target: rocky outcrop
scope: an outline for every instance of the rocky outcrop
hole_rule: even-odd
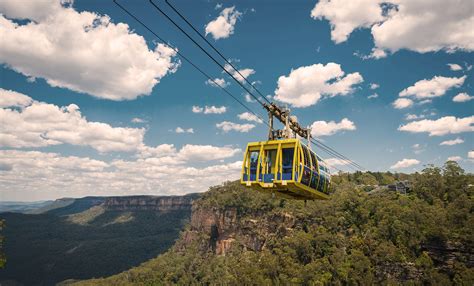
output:
[[[151,210],[163,212],[182,210],[187,210],[191,209],[193,201],[200,196],[197,194],[189,194],[191,195],[179,196],[137,196],[115,197],[106,197],[103,206],[108,210],[132,211],[145,210]]]
[[[243,215],[239,213],[236,208],[227,208],[223,210],[205,207],[196,204],[193,208],[189,230],[184,231],[182,239],[178,244],[177,247],[182,250],[194,242],[201,242],[201,249],[205,249],[210,250],[218,255],[225,255],[233,246],[242,248],[246,250],[259,251],[263,250],[267,241],[271,238],[281,238],[289,234],[293,229],[302,227],[302,222],[297,220],[295,217],[287,213],[269,214],[258,212]]]

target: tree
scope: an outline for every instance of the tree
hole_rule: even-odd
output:
[[[3,247],[4,239],[3,235],[0,235],[0,269],[4,267],[6,263],[6,257],[3,251]],[[3,230],[5,223],[4,225],[4,220],[0,220],[0,231]]]

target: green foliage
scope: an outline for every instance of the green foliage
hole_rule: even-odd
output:
[[[236,209],[238,218],[237,225],[233,225],[234,233],[235,242],[225,256],[214,254],[209,246],[210,240],[209,234],[200,233],[200,238],[187,243],[185,249],[174,247],[164,254],[137,267],[112,277],[81,282],[80,285],[168,285],[172,284],[187,285],[362,285],[382,284],[433,285],[473,285],[474,272],[468,264],[470,251],[474,250],[473,228],[474,224],[472,190],[469,186],[473,175],[467,174],[454,162],[449,162],[441,169],[430,165],[421,172],[412,175],[384,173],[341,173],[333,178],[332,196],[329,201],[308,202],[306,206],[300,201],[282,200],[244,188],[235,182],[212,188],[197,203],[194,209],[208,209],[216,212]],[[357,189],[359,184],[375,184],[374,179],[379,184],[391,183],[395,180],[409,180],[415,183],[412,192],[406,195],[390,191],[370,193]],[[253,238],[266,239],[262,251],[253,251],[244,245]],[[244,221],[257,220],[255,228],[244,227]],[[291,217],[295,222],[290,224],[282,222],[281,217]],[[274,228],[268,226],[275,224]]]
[[[3,229],[6,240],[4,249],[8,262],[0,272],[0,285],[5,280],[13,280],[25,285],[52,285],[67,279],[85,279],[116,274],[131,268],[164,252],[172,246],[189,217],[191,212],[190,208],[185,210],[173,210],[166,212],[161,212],[154,210],[126,211],[98,209],[102,207],[94,207],[83,212],[68,216],[58,216],[50,213],[33,215],[9,213],[5,213],[0,215],[6,222],[8,226]],[[57,209],[56,212],[65,213],[66,210]]]
[[[3,251],[4,240],[4,236],[0,234],[0,269],[4,268],[6,263],[6,257]],[[2,231],[4,227],[5,223],[4,220],[0,220],[0,231]]]

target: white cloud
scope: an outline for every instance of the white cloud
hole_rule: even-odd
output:
[[[258,117],[256,115],[249,112],[245,112],[240,114],[239,113],[238,118],[241,120],[249,121],[253,122],[262,123],[264,122]]]
[[[324,163],[325,162],[330,166],[332,167],[337,166],[343,166],[348,165],[351,163],[348,161],[337,158],[327,158],[329,159],[324,159]]]
[[[423,146],[417,143],[417,144],[412,145],[413,152],[416,154],[419,154],[425,151],[424,147],[426,146]]]
[[[149,50],[145,39],[130,30],[128,25],[123,23],[113,24],[109,17],[86,11],[78,12],[72,8],[62,7],[59,0],[39,1],[35,4],[25,1],[4,0],[0,3],[0,37],[2,41],[0,48],[0,62],[29,78],[43,78],[50,86],[66,88],[77,92],[89,94],[99,98],[114,100],[132,100],[141,95],[149,95],[154,87],[165,75],[175,72],[180,64],[173,59],[177,52],[162,44],[158,44],[154,50]],[[29,19],[34,20],[24,24],[19,24],[5,17]]]
[[[424,115],[408,114],[405,115],[405,120],[410,120],[421,119],[425,117]]]
[[[202,113],[204,110],[205,109],[199,106],[193,106],[192,108],[192,112],[195,113]]]
[[[153,147],[142,145],[139,149],[138,157],[144,158],[151,157],[157,157],[155,158],[173,156],[178,152],[173,144],[162,144],[157,146]]]
[[[426,1],[402,0],[356,0],[352,1],[336,0],[320,0],[311,12],[311,16],[315,19],[327,19],[331,26],[331,37],[334,42],[339,43],[346,41],[351,33],[358,28],[370,28],[374,39],[375,47],[372,52],[372,57],[377,58],[383,57],[386,51],[395,52],[401,49],[407,49],[422,53],[443,50],[450,52],[458,50],[474,51],[474,34],[472,30],[474,23],[474,17],[472,13],[472,2],[468,0],[460,0],[454,6],[451,2],[442,0]]]
[[[188,161],[192,161],[197,160],[202,161],[219,160],[232,157],[237,154],[241,152],[241,150],[237,148],[225,147],[219,147],[208,145],[193,145],[187,144],[180,149],[178,156],[179,157]]]
[[[453,102],[466,102],[471,100],[474,99],[474,96],[471,96],[466,93],[460,93],[454,97],[453,98]]]
[[[2,88],[0,88],[0,108],[11,107],[24,107],[32,104],[33,100],[29,97],[23,94],[10,90],[6,90]]]
[[[240,174],[242,161],[214,164],[201,167],[194,167],[189,163],[196,159],[208,161],[220,158],[229,158],[237,153],[230,147],[227,151],[208,149],[205,145],[203,149],[198,148],[194,151],[189,148],[185,148],[181,157],[189,156],[190,161],[180,161],[178,156],[157,158],[139,158],[135,160],[114,160],[107,162],[82,157],[64,156],[54,153],[47,153],[32,151],[0,150],[0,165],[5,167],[0,172],[0,194],[3,199],[28,200],[41,199],[53,199],[61,197],[81,197],[89,195],[103,196],[144,194],[145,195],[178,195],[195,192],[205,192],[209,186],[215,185],[224,181],[238,179]],[[195,153],[204,153],[209,156],[195,157]],[[173,179],[173,184],[169,184],[169,178]],[[215,158],[213,154],[218,154]],[[183,184],[187,188],[182,188]]]
[[[447,140],[440,143],[440,145],[443,145],[450,146],[464,143],[464,140],[458,137],[458,138],[451,140]]]
[[[275,91],[275,99],[291,105],[295,107],[307,107],[316,104],[324,95],[332,97],[339,95],[346,95],[352,92],[355,85],[363,82],[362,76],[357,72],[346,75],[339,64],[333,63],[329,63],[325,65],[321,64],[316,64],[309,66],[305,66],[292,70],[288,76],[280,76],[278,80],[278,85]]]
[[[184,129],[181,127],[177,127],[175,130],[176,133],[194,133],[194,132],[193,128],[190,128]]]
[[[221,78],[214,78],[213,80],[209,79],[206,81],[206,85],[207,84],[214,87],[220,87],[224,88],[230,85],[230,83],[225,81],[225,79]]]
[[[421,162],[415,159],[406,159],[406,158],[399,161],[390,167],[390,169],[395,169],[408,168],[408,167],[416,165],[420,163]]]
[[[205,106],[204,113],[205,114],[222,114],[226,112],[227,110],[228,109],[224,106],[219,107],[213,106]]]
[[[146,123],[147,121],[141,118],[135,117],[136,118],[132,118],[131,122],[134,123]]]
[[[380,87],[379,84],[373,83],[370,84],[370,89],[375,90],[373,89],[378,89]]]
[[[474,116],[467,117],[463,118],[457,118],[453,116],[447,116],[435,120],[431,120],[425,119],[420,121],[416,121],[408,123],[399,127],[398,130],[403,131],[414,133],[420,133],[427,132],[431,136],[440,136],[448,134],[456,134],[464,132],[470,132],[474,131]]]
[[[446,65],[448,65],[451,71],[461,71],[463,69],[459,64],[455,64],[449,63]]]
[[[226,112],[227,110],[228,109],[224,106],[219,107],[213,106],[207,106],[203,107],[197,106],[193,106],[192,109],[193,113],[215,114],[222,114]]]
[[[403,97],[408,96],[413,96],[418,99],[424,99],[437,97],[442,96],[446,93],[449,89],[459,87],[465,82],[466,76],[458,78],[454,77],[452,78],[448,77],[436,76],[429,80],[424,79],[417,82],[414,85],[407,88],[400,92],[399,96]]]
[[[218,17],[207,24],[205,28],[205,35],[211,34],[215,40],[221,39],[223,38],[227,38],[234,33],[234,27],[237,21],[240,17],[243,14],[234,8],[236,7],[234,6],[227,8],[223,9]]]
[[[353,122],[346,118],[344,118],[338,123],[334,121],[328,121],[330,122],[322,121],[315,121],[311,126],[311,135],[314,137],[325,136],[329,136],[341,131],[348,130],[356,130],[356,126]]]
[[[23,19],[30,19],[35,21],[39,21],[43,20],[53,14],[60,12],[63,8],[60,2],[65,2],[65,4],[71,4],[73,1],[44,0],[36,1],[27,4],[19,4],[18,1],[11,1],[5,0],[0,2],[0,12],[10,18]]]
[[[250,68],[238,69],[238,72],[232,68],[232,66],[228,64],[225,64],[224,68],[235,78],[242,83],[244,83],[247,78],[251,75],[255,74],[256,72],[255,70]]]
[[[399,98],[393,102],[392,105],[397,109],[402,109],[410,107],[413,105],[413,101],[411,99],[405,98]]]
[[[469,151],[468,154],[468,158],[470,159],[474,159],[474,151]]]
[[[375,23],[383,20],[384,18],[380,12],[379,1],[365,0],[352,1],[336,0],[323,0],[318,2],[311,12],[311,17],[315,19],[327,19],[331,24],[331,37],[334,42],[339,43],[346,41],[350,33],[355,29],[362,27],[369,28]]]
[[[379,95],[376,93],[373,94],[369,96],[368,95],[368,99],[371,99],[378,98]]]
[[[447,158],[447,161],[460,161],[463,159],[459,156],[451,156]]]
[[[223,130],[225,132],[234,131],[246,133],[253,129],[256,126],[253,124],[240,124],[227,121],[222,121],[224,122],[218,123],[217,122],[216,127]]]
[[[250,94],[246,93],[244,97],[246,102],[253,103],[257,101],[253,99]]]
[[[141,128],[134,128],[112,127],[111,125],[104,123],[88,121],[81,113],[78,106],[74,104],[62,107],[47,103],[34,101],[25,95],[10,91],[6,91],[2,89],[0,95],[9,95],[10,102],[30,102],[30,105],[20,107],[15,109],[5,108],[0,108],[0,146],[5,147],[19,148],[30,147],[42,147],[67,143],[82,146],[89,146],[101,152],[120,151],[134,151],[142,145],[145,129]]]

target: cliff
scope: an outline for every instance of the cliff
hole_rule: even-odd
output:
[[[136,196],[114,197],[106,197],[102,205],[108,210],[120,210],[122,211],[127,210],[132,211],[145,210],[149,210],[162,212],[182,210],[190,209],[193,201],[200,196],[197,194],[191,194],[183,196]]]

